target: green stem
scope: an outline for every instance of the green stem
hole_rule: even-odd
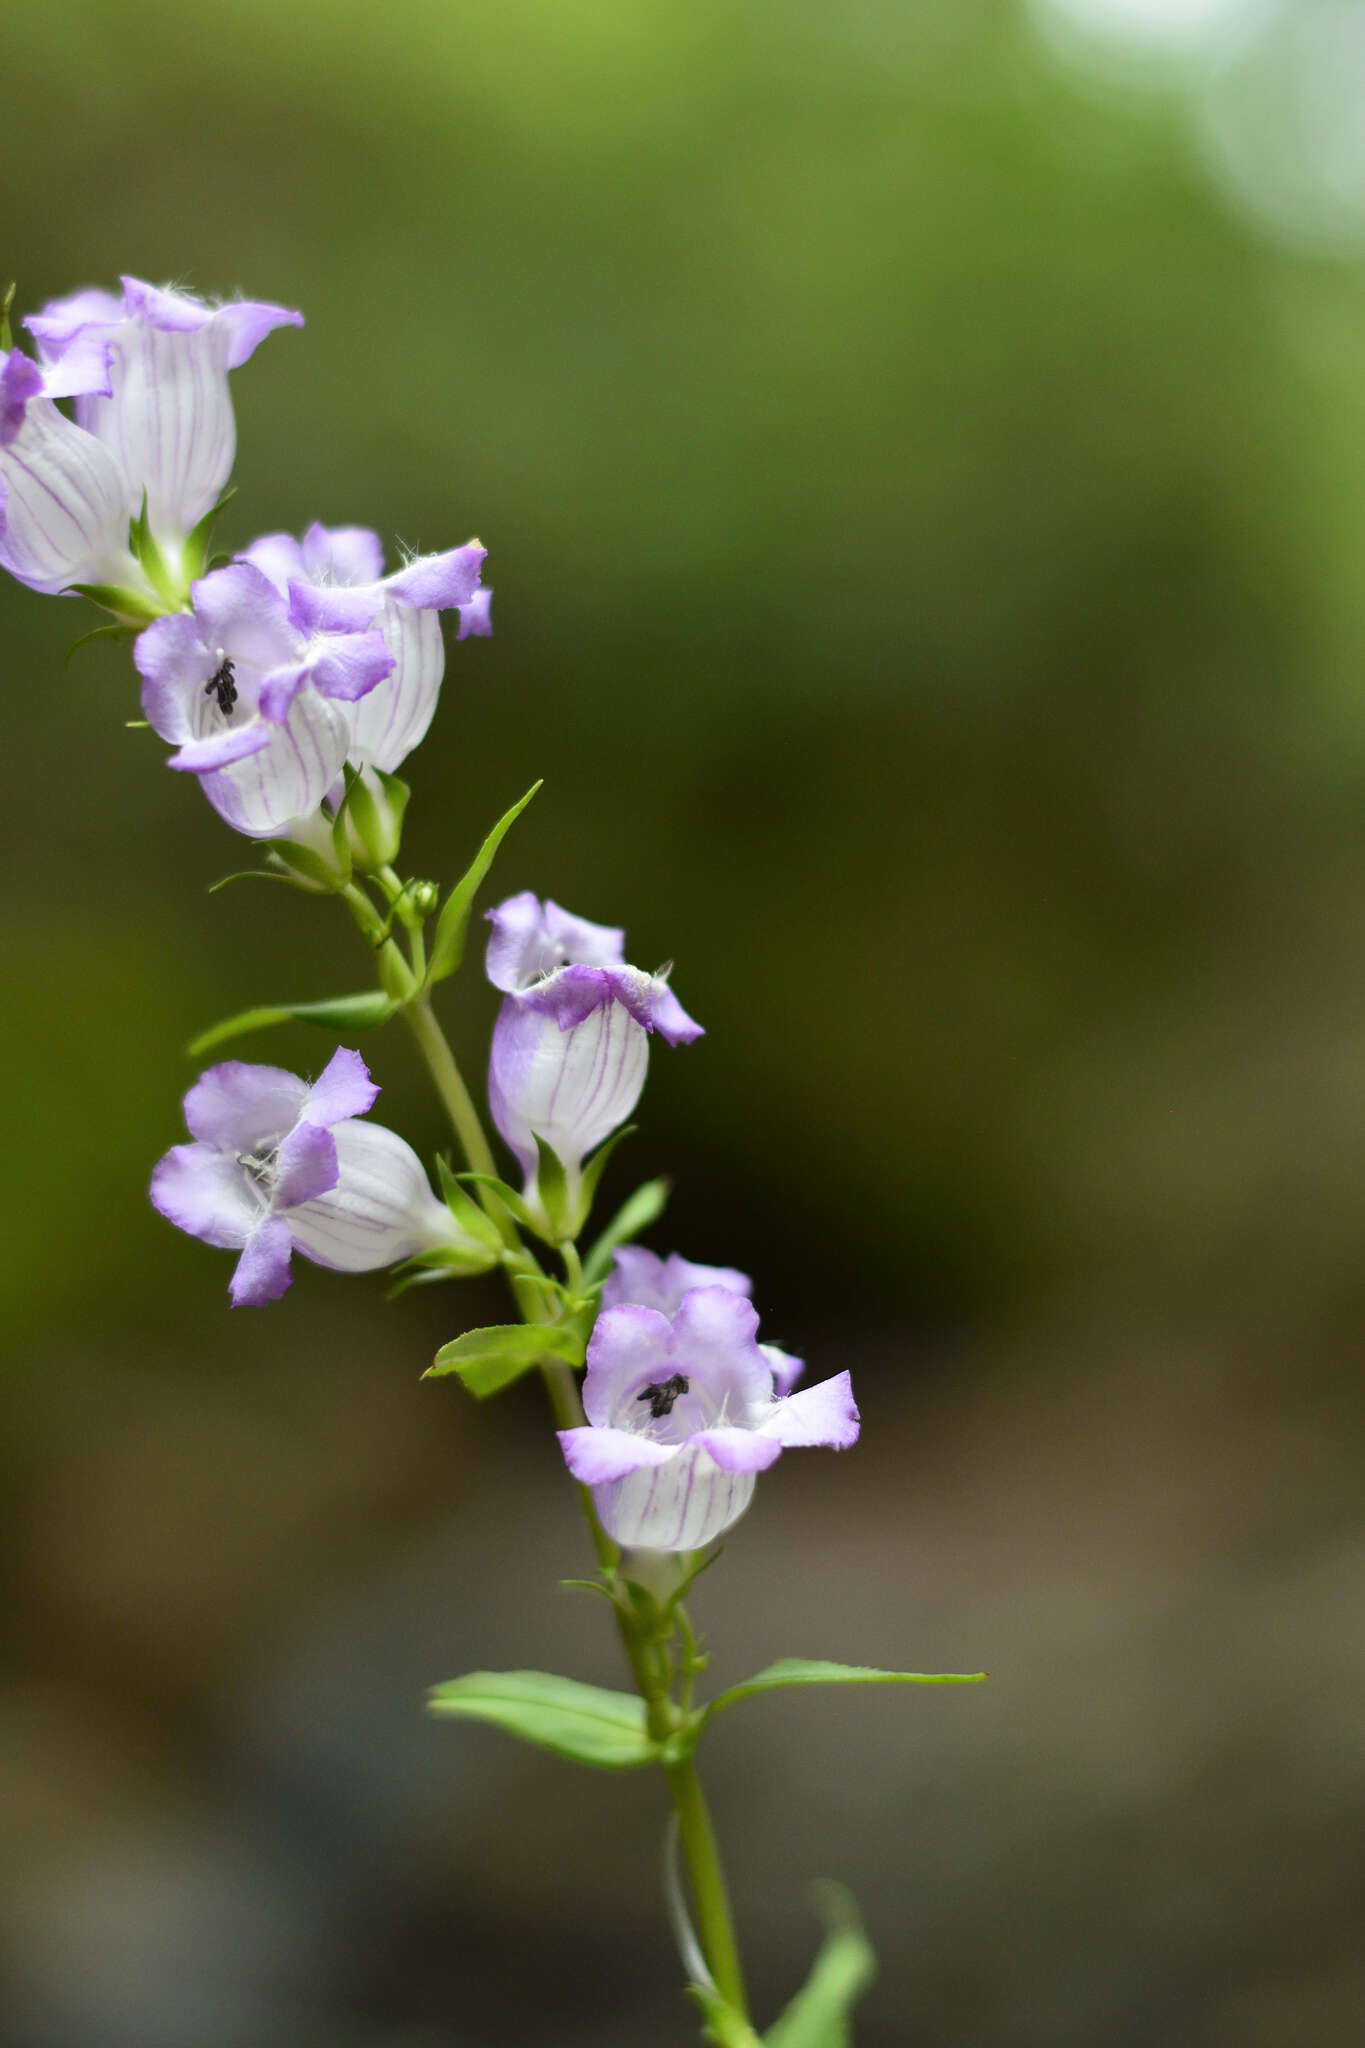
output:
[[[679,1824],[680,1836],[689,1867],[701,1945],[719,1993],[747,2021],[747,2002],[726,1881],[714,1828],[694,1763],[690,1759],[684,1763],[665,1768]]]
[[[727,1886],[715,1832],[694,1763],[665,1766],[691,1880],[701,1945],[718,1992],[748,2023],[747,2004]],[[496,1164],[476,1107],[426,995],[405,1001],[402,1009],[471,1171],[496,1176]],[[646,1703],[651,1735],[664,1741],[677,1725],[678,1711],[670,1698],[668,1659],[657,1643],[649,1642],[621,1608],[617,1607],[618,1628],[637,1688]],[[560,1429],[582,1425],[584,1415],[577,1384],[566,1364],[546,1362],[541,1369],[552,1412]],[[578,1489],[601,1569],[612,1574],[619,1564],[620,1550],[601,1526],[589,1487]],[[371,899],[352,883],[343,893],[357,925],[372,939],[383,927]],[[494,1199],[488,1205],[510,1251],[522,1251],[516,1227]],[[582,1276],[576,1247],[563,1247],[569,1284],[576,1287]],[[697,1642],[688,1624],[684,1634],[685,1683],[689,1686]]]

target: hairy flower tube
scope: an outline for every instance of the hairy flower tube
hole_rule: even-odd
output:
[[[124,277],[121,296],[88,289],[49,304],[25,322],[39,350],[38,363],[12,349],[0,370],[0,567],[39,592],[56,593],[78,584],[119,587],[142,599],[146,615],[166,608],[167,590],[156,588],[129,548],[129,525],[146,502],[148,526],[170,583],[178,592],[201,564],[186,561],[186,540],[219,500],[232,468],[237,436],[227,378],[275,327],[303,324],[300,313],[255,301],[210,305],[191,295]],[[75,401],[74,423],[54,403],[65,397]]]
[[[171,1148],[154,1168],[149,1195],[157,1210],[178,1227],[212,1245],[241,1250],[229,1288],[233,1305],[260,1305],[276,1299],[289,1288],[291,1251],[338,1271],[365,1272],[424,1254],[448,1254],[452,1264],[474,1270],[489,1264],[484,1248],[466,1241],[450,1212],[432,1193],[420,1160],[403,1138],[381,1126],[359,1122],[379,1092],[358,1052],[339,1048],[315,1084],[276,1067],[228,1061],[205,1071],[184,1097],[184,1114],[194,1142]]]
[[[618,1246],[613,1255],[613,1269],[602,1287],[601,1304],[603,1309],[632,1304],[655,1309],[669,1317],[675,1314],[687,1292],[701,1287],[722,1287],[747,1299],[753,1291],[750,1277],[737,1270],[694,1263],[675,1253],[663,1259],[640,1245]],[[772,1373],[775,1393],[786,1395],[804,1371],[804,1362],[773,1344],[763,1343],[758,1346]]]
[[[757,1315],[745,1297],[723,1286],[689,1290],[672,1317],[636,1304],[608,1308],[599,1316],[588,1350],[582,1397],[588,1425],[557,1432],[567,1465],[576,1479],[592,1488],[597,1514],[609,1536],[624,1547],[674,1552],[697,1549],[715,1538],[744,1512],[752,1497],[756,1474],[773,1463],[785,1448],[803,1446],[850,1447],[857,1439],[860,1423],[847,1372],[797,1393],[775,1393],[772,1369],[756,1339]]]
[[[196,774],[211,804],[232,828],[250,837],[275,837],[294,817],[315,810],[340,775],[351,741],[351,715],[354,705],[392,672],[395,661],[378,630],[329,630],[297,589],[288,599],[253,565],[237,562],[191,585],[192,613],[175,612],[156,620],[138,637],[133,656],[143,680],[142,705],[152,728],[178,748],[167,765]]]
[[[315,522],[298,541],[285,533],[266,535],[252,543],[240,558],[262,571],[286,597],[303,590],[317,621],[349,627],[378,627],[396,664],[386,680],[353,709],[348,757],[354,766],[393,772],[423,738],[434,714],[444,673],[444,647],[437,613],[453,607],[460,617],[457,639],[490,634],[490,591],[479,586],[485,550],[477,541],[439,554],[418,557],[386,577],[378,534],[363,528],[328,529]]]
[[[590,923],[523,891],[487,914],[492,925],[486,960],[488,979],[505,995],[492,1037],[488,1095],[494,1122],[524,1169],[528,1199],[537,1200],[538,1136],[554,1151],[563,1165],[571,1200],[577,1194],[583,1158],[630,1115],[643,1088],[648,1062],[648,1035],[656,1030],[670,1044],[687,1044],[703,1033],[682,1008],[663,973],[651,975],[623,962],[624,931]]]

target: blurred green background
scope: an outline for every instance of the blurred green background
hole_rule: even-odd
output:
[[[671,958],[701,1046],[655,1056],[642,1121],[607,1190],[667,1169],[678,1189],[655,1245],[751,1270],[768,1334],[858,1383],[866,1436],[852,1458],[786,1460],[698,1596],[722,1679],[789,1653],[994,1674],[976,1694],[759,1701],[716,1730],[710,1770],[764,2016],[790,1994],[816,1941],[805,1878],[837,1874],[860,1896],[883,1963],[857,2034],[867,2048],[1307,2048],[1354,2037],[1365,1996],[1360,1322],[1365,1305],[1365,284],[1357,6],[1196,10],[1208,33],[1160,39],[1172,8],[973,0],[503,0],[503,5],[54,4],[5,16],[4,221],[20,310],[120,271],[304,308],[236,379],[239,490],[221,537],[356,520],[423,548],[486,541],[497,638],[452,648],[439,720],[418,758],[405,865],[450,879],[506,803],[546,776],[495,877],[627,928],[640,964]],[[0,1934],[13,2048],[630,2048],[693,2038],[657,1891],[657,1789],[588,1775],[421,1716],[424,1687],[474,1665],[538,1664],[616,1682],[606,1620],[554,1581],[583,1567],[581,1535],[531,1388],[484,1409],[417,1376],[444,1337],[501,1313],[495,1289],[434,1289],[386,1307],[381,1283],[302,1270],[283,1304],[229,1315],[226,1259],[172,1232],[144,1202],[150,1164],[177,1137],[192,1032],[241,1005],[362,986],[366,961],[339,912],[278,889],[205,890],[243,851],[142,732],[127,656],[98,647],[62,664],[83,609],[2,589],[7,671],[3,1521],[12,1566],[0,1704]],[[398,1026],[364,1041],[388,1120],[430,1154],[444,1135]],[[474,1073],[494,1011],[473,959],[443,1012]],[[1290,91],[1304,47],[1328,64],[1335,155]],[[298,1029],[240,1050],[316,1070],[330,1045]]]

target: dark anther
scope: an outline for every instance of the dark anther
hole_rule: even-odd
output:
[[[229,714],[236,704],[238,695],[234,678],[234,665],[231,659],[225,658],[217,671],[205,686],[204,695],[216,697],[218,708],[223,715]]]
[[[651,1419],[660,1419],[670,1414],[677,1398],[688,1393],[690,1383],[682,1373],[674,1373],[664,1382],[647,1386],[636,1395],[637,1400],[649,1401]]]

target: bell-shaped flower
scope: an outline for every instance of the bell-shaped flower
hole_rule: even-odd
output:
[[[198,775],[207,798],[231,827],[251,837],[277,837],[294,818],[313,812],[337,780],[348,753],[355,705],[390,674],[395,663],[379,631],[333,631],[316,625],[310,606],[286,599],[256,567],[237,562],[191,585],[192,612],[171,614],[154,621],[137,639],[133,656],[143,680],[142,709],[158,734],[178,747],[168,765]]]
[[[148,525],[171,583],[180,590],[199,563],[186,561],[185,541],[219,500],[232,468],[236,436],[228,378],[274,327],[303,324],[299,313],[254,301],[209,305],[193,296],[125,277],[121,297],[91,289],[52,303],[25,322],[39,348],[39,366],[14,350],[7,365],[6,428],[0,439],[0,566],[35,589],[55,593],[76,584],[115,585],[145,597],[148,614],[164,608],[166,592],[153,589],[129,549],[127,529],[146,501]],[[37,370],[42,380],[15,417],[14,385]],[[76,422],[67,419],[52,401],[73,397]]]
[[[601,1290],[601,1308],[606,1309],[629,1304],[648,1307],[672,1318],[687,1293],[701,1287],[722,1287],[747,1299],[753,1293],[750,1277],[738,1270],[695,1263],[674,1252],[664,1260],[640,1245],[622,1245],[613,1253],[613,1268]],[[776,1394],[787,1394],[804,1371],[803,1361],[773,1344],[763,1343],[758,1346],[771,1371]]]
[[[449,1209],[432,1194],[422,1163],[403,1139],[384,1127],[359,1121],[379,1093],[358,1053],[339,1048],[315,1084],[277,1067],[230,1061],[205,1071],[184,1097],[184,1114],[194,1142],[174,1147],[157,1163],[149,1189],[152,1203],[172,1224],[212,1245],[241,1250],[230,1286],[232,1305],[259,1305],[278,1298],[289,1287],[292,1250],[323,1266],[346,1272],[368,1271],[418,1256],[471,1251],[477,1264],[489,1263],[480,1248],[468,1247]]]
[[[51,595],[77,583],[144,587],[142,573],[129,550],[128,529],[131,512],[127,482],[108,449],[92,434],[71,422],[54,403],[53,381],[24,351],[13,347],[0,362],[0,567],[29,587]],[[146,588],[148,612],[161,602]]]
[[[394,658],[393,672],[354,710],[348,759],[358,768],[373,767],[392,774],[424,736],[434,714],[444,672],[445,654],[438,613],[451,607],[459,613],[458,639],[489,632],[490,591],[480,587],[480,570],[487,551],[478,543],[411,560],[391,575],[384,575],[382,543],[374,532],[360,528],[328,529],[315,522],[299,541],[286,534],[267,535],[252,543],[243,556],[297,603],[306,603],[317,621],[343,627],[377,626]]]
[[[488,1096],[495,1124],[524,1169],[528,1201],[537,1202],[538,1136],[555,1152],[563,1166],[570,1200],[577,1198],[583,1159],[630,1115],[641,1093],[647,1071],[649,1034],[656,1031],[671,1045],[690,1043],[703,1032],[681,1007],[664,974],[651,975],[623,962],[624,932],[592,924],[524,891],[488,913],[492,926],[486,960],[487,977],[505,996],[492,1036]]]
[[[858,1439],[859,1419],[848,1372],[799,1392],[778,1395],[764,1350],[756,1341],[757,1315],[748,1300],[727,1287],[705,1287],[687,1292],[672,1318],[650,1307],[623,1305],[602,1311],[589,1344],[582,1393],[587,1425],[558,1432],[567,1465],[575,1478],[592,1488],[597,1515],[608,1534],[625,1548],[675,1552],[694,1550],[712,1541],[742,1514],[752,1497],[756,1474],[775,1462],[784,1448],[804,1446],[848,1447]]]

